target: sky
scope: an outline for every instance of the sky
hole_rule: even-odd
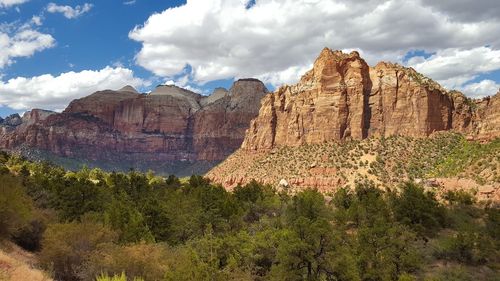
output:
[[[65,1],[19,0],[0,0],[0,116],[24,112],[33,108],[62,111],[70,101],[103,89],[118,89],[126,85],[132,85],[142,92],[150,91],[160,84],[174,84],[202,94],[209,94],[216,87],[229,88],[235,79],[250,77],[261,79],[270,89],[297,82],[302,74],[311,68],[313,61],[324,47],[346,51],[357,50],[371,66],[380,61],[389,61],[412,67],[448,88],[461,91],[469,97],[478,98],[495,94],[500,87],[500,6],[497,0],[229,0],[82,0]]]

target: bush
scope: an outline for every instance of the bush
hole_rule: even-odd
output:
[[[111,277],[110,276],[106,274],[102,274],[97,277],[96,281],[127,281],[129,280],[125,274],[126,273],[123,273],[119,275],[115,275]],[[143,281],[143,279],[141,278],[134,278],[133,281]]]
[[[10,175],[0,175],[0,239],[8,238],[26,223],[31,215],[32,206],[32,202],[30,199],[25,193],[19,181]]]
[[[470,230],[463,230],[443,238],[438,241],[437,249],[435,252],[435,256],[440,259],[449,260],[471,265],[477,265],[486,263],[491,255],[491,252],[494,247],[489,239],[479,232]]]
[[[37,251],[41,249],[41,244],[42,236],[47,226],[40,220],[33,220],[21,228],[13,235],[13,239],[16,244],[29,251]]]
[[[130,279],[158,280],[162,280],[164,273],[168,270],[165,261],[168,257],[168,248],[160,244],[139,244],[127,246],[121,246],[107,243],[91,254],[81,275],[84,280],[93,280],[97,275],[102,274],[113,276],[125,275]]]
[[[443,199],[445,199],[451,205],[457,204],[460,205],[473,205],[476,201],[474,195],[464,190],[453,191],[449,190],[443,195]]]
[[[82,265],[90,256],[93,251],[103,244],[116,241],[117,236],[113,231],[101,224],[85,220],[80,223],[66,223],[49,225],[43,237],[42,244],[42,250],[40,253],[40,259],[42,266],[53,272],[55,278],[61,280],[80,280],[80,276],[82,272]]]

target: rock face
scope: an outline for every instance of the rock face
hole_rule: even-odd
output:
[[[480,139],[484,140],[488,140],[496,138],[500,136],[500,90],[497,94],[491,97],[487,97],[475,103],[477,110],[477,119],[481,121],[475,126],[474,131],[475,135]]]
[[[5,127],[14,127],[20,125],[22,122],[21,116],[18,114],[13,114],[9,116],[2,120],[1,119],[0,125],[4,126]]]
[[[246,130],[251,120],[257,116],[261,98],[268,92],[263,83],[253,79],[243,79],[234,83],[230,90],[216,89],[213,95],[206,97],[175,86],[160,86],[148,95],[140,94],[132,87],[127,86],[117,91],[105,90],[71,102],[64,112],[56,114],[33,110],[20,122],[15,123],[8,132],[0,133],[0,146],[12,150],[30,151],[34,149],[50,153],[57,156],[88,159],[97,163],[113,163],[112,169],[144,168],[153,168],[160,172],[184,175],[203,172],[225,158],[240,147]]]
[[[408,171],[413,173],[415,169],[437,164],[438,155],[449,152],[461,142],[456,139],[461,133],[469,139],[487,142],[500,137],[500,93],[480,100],[473,100],[456,91],[448,91],[435,82],[412,69],[395,64],[382,62],[371,68],[355,51],[350,54],[324,49],[316,60],[312,69],[303,75],[296,85],[284,86],[265,96],[257,118],[253,119],[241,147],[227,159],[207,173],[208,178],[230,189],[240,184],[245,184],[254,179],[258,181],[291,191],[314,187],[323,192],[331,192],[342,186],[354,186],[357,180],[368,179],[378,183],[393,184],[400,180],[409,180]],[[498,180],[485,177],[489,170],[485,168],[480,176],[496,187],[496,194],[500,189]],[[496,158],[484,158],[484,162],[495,169]]]
[[[325,48],[315,62],[314,67],[303,76],[298,84],[291,86],[284,86],[264,98],[258,117],[252,121],[241,148],[247,150],[266,150],[282,146],[297,146],[303,144],[315,144],[344,139],[363,139],[373,136],[384,136],[399,135],[415,137],[427,136],[435,132],[451,130],[467,134],[476,139],[489,139],[500,136],[499,116],[500,108],[499,95],[480,101],[470,100],[460,93],[455,91],[449,92],[430,79],[423,76],[412,69],[395,64],[382,62],[370,68],[357,52],[347,54]]]

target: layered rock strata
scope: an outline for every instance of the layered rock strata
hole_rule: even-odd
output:
[[[483,100],[472,100],[455,91],[448,91],[435,82],[418,73],[413,69],[390,63],[382,62],[370,68],[357,52],[347,54],[325,48],[315,62],[313,68],[304,75],[295,86],[283,86],[263,99],[259,115],[251,124],[242,146],[245,150],[267,150],[281,146],[297,146],[303,144],[314,144],[347,139],[363,139],[374,136],[386,136],[399,135],[415,137],[427,136],[435,132],[452,130],[466,134],[475,139],[490,139],[500,134],[499,117],[499,94]]]
[[[149,94],[140,94],[130,86],[114,91],[109,90],[97,92],[89,96],[74,101],[61,113],[42,114],[37,110],[26,113],[24,117],[14,116],[3,121],[9,127],[0,136],[0,146],[8,149],[28,151],[35,149],[63,157],[90,159],[95,162],[115,162],[118,169],[121,163],[133,167],[140,162],[140,166],[170,173],[188,174],[202,172],[224,159],[240,146],[251,119],[257,116],[261,98],[268,92],[263,83],[254,79],[241,79],[233,84],[230,90],[218,89],[211,96],[203,96],[175,86],[159,86]],[[207,162],[203,166],[196,162]]]

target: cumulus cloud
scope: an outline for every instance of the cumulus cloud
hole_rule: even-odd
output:
[[[408,65],[413,67],[418,71],[436,80],[444,86],[450,89],[464,89],[464,91],[472,96],[484,96],[486,90],[491,90],[491,80],[486,80],[482,82],[465,86],[470,81],[477,78],[479,75],[500,69],[500,50],[496,50],[489,47],[479,47],[465,50],[455,48],[440,50],[428,58],[418,57],[409,58]],[[496,93],[496,91],[486,93],[490,95]],[[475,88],[478,92],[476,94],[472,93]]]
[[[486,45],[492,53],[500,48],[500,21],[497,16],[490,18],[492,1],[466,12],[481,15],[475,19],[448,5],[432,5],[423,0],[389,0],[385,1],[365,0],[356,1],[340,0],[258,0],[248,9],[248,1],[220,0],[188,0],[186,4],[153,15],[142,25],[135,27],[129,34],[129,38],[142,43],[142,48],[136,56],[136,63],[162,77],[172,77],[182,72],[186,65],[191,65],[193,82],[200,83],[218,79],[245,77],[257,77],[275,85],[295,82],[325,46],[334,49],[357,49],[371,65],[382,59],[401,62],[407,52],[417,49],[432,53],[447,49],[470,50]],[[461,6],[472,5],[478,1],[460,0]]]
[[[63,14],[65,18],[72,19],[77,18],[85,13],[89,12],[93,6],[92,4],[86,3],[82,5],[83,6],[78,5],[75,7],[58,5],[54,3],[49,3],[47,7],[47,11],[50,13],[59,13]]]
[[[42,33],[33,29],[28,25],[23,25],[21,28],[13,29],[13,25],[8,25],[5,27],[0,29],[0,69],[8,65],[12,64],[15,58],[24,57],[30,57],[36,52],[55,46],[55,40],[51,35]]]
[[[500,84],[492,80],[485,79],[477,83],[473,83],[463,86],[461,89],[464,93],[470,97],[477,98],[479,98],[493,95],[500,91]]]
[[[118,89],[127,84],[136,87],[143,86],[147,86],[147,82],[134,76],[133,71],[129,69],[120,67],[114,68],[108,66],[100,70],[94,71],[90,70],[86,70],[79,72],[69,72],[54,76],[48,74],[32,77],[19,77],[11,79],[7,81],[0,81],[0,106],[7,106],[16,110],[28,110],[34,108],[40,108],[54,110],[63,110],[71,100],[85,96],[99,90],[110,89]]]
[[[29,1],[30,0],[0,0],[0,8],[6,8],[17,5],[22,4]]]

